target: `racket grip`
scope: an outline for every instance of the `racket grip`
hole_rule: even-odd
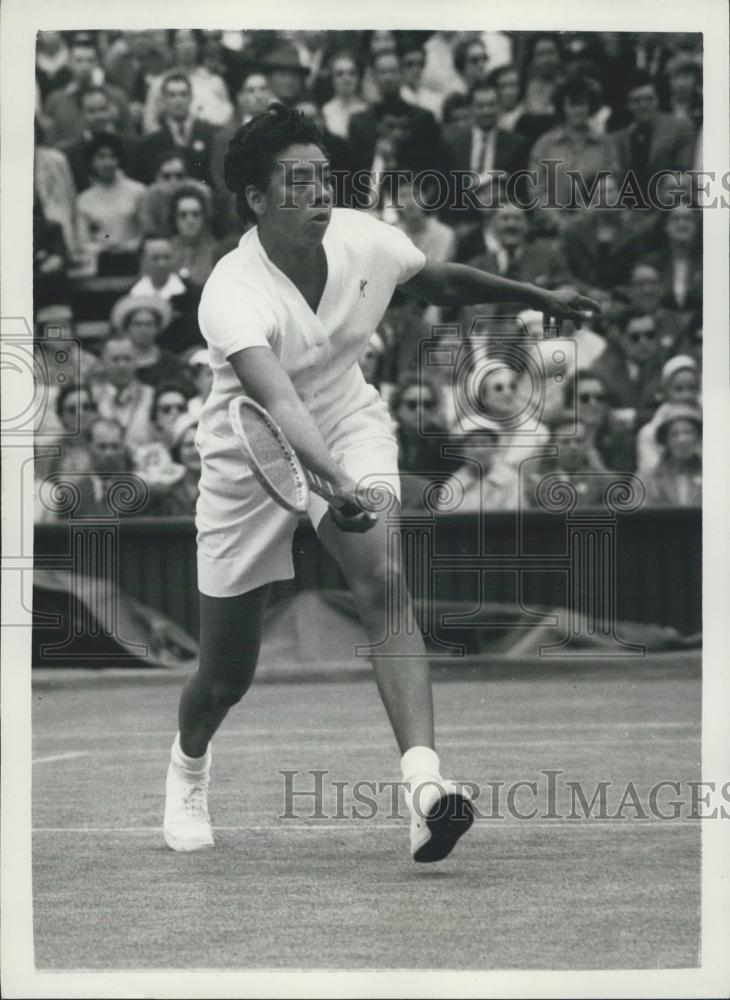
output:
[[[364,513],[361,507],[351,501],[345,501],[342,505],[334,504],[339,514],[345,517],[356,517],[361,515]]]

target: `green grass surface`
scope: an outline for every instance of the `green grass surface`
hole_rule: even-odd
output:
[[[34,699],[34,907],[36,963],[39,969],[350,967],[531,968],[671,968],[697,965],[699,942],[700,827],[697,822],[621,821],[480,820],[443,864],[419,867],[409,859],[407,822],[389,817],[390,794],[377,797],[383,811],[372,820],[310,819],[309,800],[302,800],[297,821],[279,819],[285,805],[281,770],[328,770],[330,778],[345,781],[397,779],[398,755],[373,683],[258,685],[232,714],[215,741],[211,802],[217,845],[213,851],[179,856],[163,847],[160,828],[166,763],[174,731],[178,687],[131,682],[114,686],[90,685],[37,689]],[[445,774],[479,782],[537,780],[543,788],[542,770],[554,769],[590,788],[599,780],[634,784],[641,793],[661,778],[683,782],[699,777],[700,680],[638,673],[635,680],[591,674],[485,682],[455,681],[435,686],[440,750]],[[525,812],[534,804],[531,796],[517,795],[517,806]]]

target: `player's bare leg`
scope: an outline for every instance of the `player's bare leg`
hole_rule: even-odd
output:
[[[179,731],[172,749],[167,777],[164,834],[167,845],[177,851],[192,851],[214,846],[207,804],[211,757],[210,740],[231,708],[242,698],[253,680],[261,641],[261,625],[269,589],[266,586],[234,598],[215,598],[200,594],[201,624],[199,666],[184,687],[179,710]]]
[[[367,532],[360,534],[342,532],[328,511],[320,523],[317,533],[325,547],[340,566],[351,590],[371,645],[377,648],[387,636],[383,655],[373,654],[372,659],[379,691],[400,749],[403,779],[407,784],[406,798],[411,812],[411,850],[416,861],[437,861],[449,854],[459,836],[473,823],[473,809],[454,785],[441,777],[439,760],[434,748],[434,726],[432,693],[428,660],[422,635],[404,630],[388,632],[392,603],[398,602],[400,622],[412,613],[410,594],[397,564],[392,561],[389,546],[393,538],[384,516]]]

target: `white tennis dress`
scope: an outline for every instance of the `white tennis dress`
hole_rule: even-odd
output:
[[[376,389],[366,383],[357,361],[382,318],[396,286],[409,280],[424,266],[426,258],[401,231],[356,210],[334,209],[323,240],[328,266],[327,281],[315,315],[295,285],[269,259],[254,227],[243,236],[237,248],[218,261],[204,288],[199,309],[199,325],[209,347],[214,379],[212,390],[202,410],[196,441],[203,462],[196,518],[198,538],[198,587],[203,594],[216,597],[236,596],[275,580],[293,577],[292,538],[298,519],[270,499],[251,474],[230,426],[227,403],[244,390],[227,357],[252,345],[270,348],[282,364],[332,452],[355,481],[374,476],[400,498],[394,424]],[[327,508],[324,500],[313,495],[307,513],[316,528]]]

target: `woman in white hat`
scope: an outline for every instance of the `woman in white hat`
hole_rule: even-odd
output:
[[[661,457],[657,466],[644,477],[647,506],[699,507],[702,500],[702,462],[701,458],[702,414],[697,408],[684,404],[667,404],[656,424],[655,437],[661,451]]]
[[[129,334],[137,350],[136,364],[138,377],[141,382],[154,387],[165,381],[176,381],[189,382],[188,373],[183,363],[173,352],[161,348],[157,342],[158,338],[169,327],[172,317],[172,311],[168,302],[156,296],[126,296],[118,301],[112,310],[111,323],[115,330]]]
[[[700,388],[699,369],[696,361],[688,355],[678,355],[666,361],[661,372],[660,387],[662,403],[658,408],[651,420],[640,429],[637,435],[636,451],[637,455],[637,473],[646,474],[657,466],[661,458],[661,449],[656,440],[656,429],[663,418],[667,407],[676,404],[690,405],[696,407],[700,407]]]

